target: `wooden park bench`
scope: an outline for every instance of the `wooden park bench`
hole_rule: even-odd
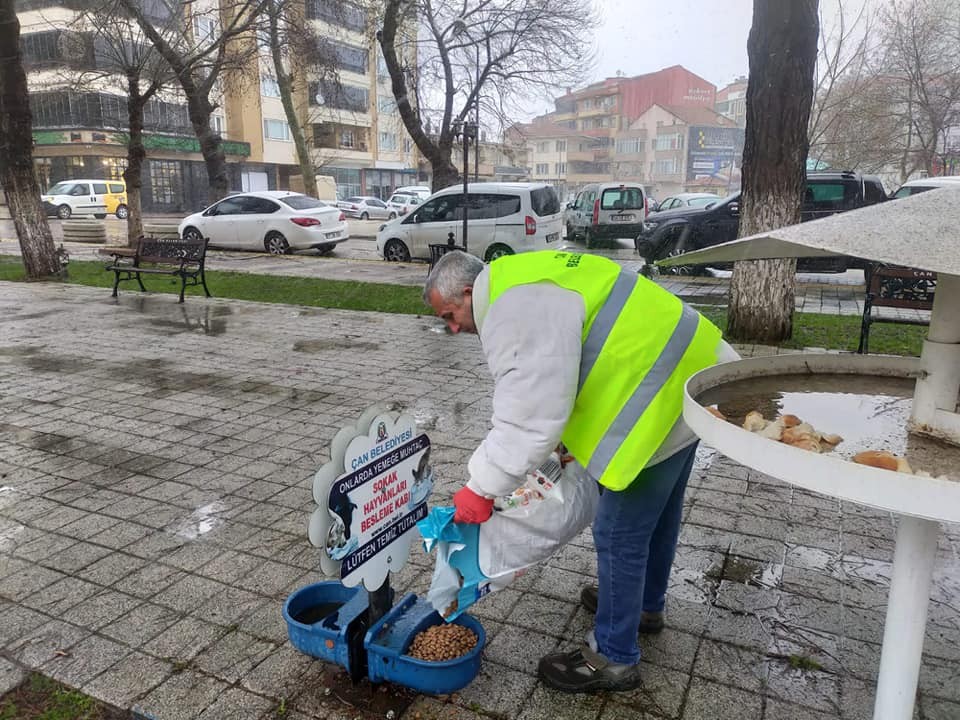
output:
[[[207,297],[211,297],[205,281],[205,256],[209,239],[193,240],[174,238],[141,237],[135,248],[120,247],[114,248],[102,248],[101,253],[113,256],[113,261],[104,269],[116,273],[113,288],[113,297],[117,297],[119,283],[135,279],[142,291],[146,291],[141,275],[167,275],[179,277],[181,281],[179,302],[184,303],[184,293],[187,286],[202,285]]]
[[[870,326],[874,323],[896,323],[914,325],[929,325],[929,318],[915,317],[904,317],[900,315],[883,315],[877,308],[890,308],[932,311],[937,275],[933,272],[885,264],[868,264],[865,270],[865,278],[866,290],[859,345],[857,352],[863,354],[868,353]]]

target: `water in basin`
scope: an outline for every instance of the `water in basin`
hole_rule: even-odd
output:
[[[845,439],[832,453],[847,459],[864,450],[884,450],[906,458],[914,471],[923,470],[934,476],[950,475],[955,479],[960,476],[960,447],[906,431],[914,389],[914,380],[905,378],[838,374],[797,374],[750,378],[732,382],[704,391],[697,399],[703,406],[715,405],[732,422],[741,426],[747,413],[756,409],[769,421],[783,414],[794,414],[823,434],[839,434]]]

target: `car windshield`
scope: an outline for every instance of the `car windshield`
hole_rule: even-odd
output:
[[[60,182],[51,187],[47,194],[52,195],[65,195],[70,194],[75,184],[72,182]]]
[[[619,187],[621,188],[608,189],[603,191],[601,199],[601,209],[606,210],[643,209],[643,195],[641,189],[636,187]]]
[[[327,205],[320,200],[304,195],[294,195],[280,198],[280,201],[295,210],[303,210],[324,207]]]
[[[347,198],[346,202],[350,203],[354,203],[354,204],[363,202],[364,199],[360,197],[353,197]]]
[[[688,205],[695,207],[705,207],[714,203],[718,201],[719,198],[715,197],[701,197],[697,198],[693,198],[688,201]]]
[[[558,197],[553,188],[549,186],[535,189],[531,191],[531,206],[535,214],[542,217],[559,213],[561,209]]]
[[[389,202],[400,204],[406,204],[410,202],[410,196],[408,195],[398,194],[391,197]]]

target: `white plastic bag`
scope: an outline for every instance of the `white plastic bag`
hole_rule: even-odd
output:
[[[417,524],[425,538],[425,550],[437,549],[436,565],[427,599],[444,618],[450,621],[483,596],[506,586],[531,566],[547,559],[579,534],[593,521],[599,498],[598,486],[579,465],[570,462],[559,471],[559,478],[546,494],[530,487],[541,484],[535,477],[510,496],[496,499],[494,516],[481,525],[460,525],[452,522],[452,508],[434,508],[428,518]]]

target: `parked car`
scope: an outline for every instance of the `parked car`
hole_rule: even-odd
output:
[[[553,188],[545,183],[473,183],[468,185],[468,224],[467,251],[489,262],[498,257],[526,251],[546,249],[559,245],[562,217],[559,200]],[[447,243],[451,232],[457,245],[462,245],[464,199],[462,187],[453,186],[440,191],[407,215],[385,223],[377,234],[377,250],[386,260],[406,262],[413,258],[430,259],[429,245]]]
[[[656,209],[650,208],[650,214],[676,209],[681,209],[685,207],[705,207],[722,199],[721,197],[714,194],[706,193],[680,193],[675,195],[669,196],[662,201],[658,202]]]
[[[418,196],[421,200],[426,200],[433,193],[430,187],[422,185],[415,185],[413,186],[405,186],[399,187],[394,190],[394,193],[411,194]]]
[[[257,250],[279,255],[288,253],[292,250],[316,249],[323,253],[331,252],[336,245],[350,238],[344,212],[312,197],[287,191],[260,191],[233,194],[186,218],[179,225],[179,234],[186,239],[209,238],[209,246],[227,249]]]
[[[960,184],[960,176],[941,176],[910,180],[904,183],[898,190],[891,194],[890,199],[899,199],[910,195],[917,194],[940,187],[949,186],[954,186]]]
[[[398,193],[393,194],[386,204],[388,208],[396,212],[396,216],[401,216],[406,214],[412,209],[420,205],[423,199],[419,195],[411,193]]]
[[[362,220],[375,219],[391,219],[397,216],[397,212],[387,207],[386,203],[378,198],[370,196],[354,196],[342,201],[338,202],[338,207],[349,217],[357,218]]]
[[[646,196],[643,186],[635,183],[614,183],[591,183],[583,187],[572,204],[567,206],[564,217],[567,241],[583,240],[588,248],[598,239],[634,238],[642,231],[647,212]]]
[[[687,207],[659,212],[648,217],[643,232],[637,237],[636,246],[638,253],[649,261],[653,261],[737,239],[739,228],[739,209],[740,193],[736,193],[708,207]],[[802,222],[885,201],[887,197],[880,178],[852,172],[812,172],[807,174],[807,187],[801,213]],[[798,261],[798,269],[807,272],[844,272],[850,265],[850,259],[845,257],[831,258],[809,258]],[[668,271],[681,274],[694,274],[704,269],[698,266],[679,266]]]
[[[109,214],[113,214],[120,219],[127,219],[128,213],[126,186],[124,180],[84,179],[60,181],[41,196],[42,204],[47,215],[67,219],[74,215],[92,214],[99,219],[103,219]]]

